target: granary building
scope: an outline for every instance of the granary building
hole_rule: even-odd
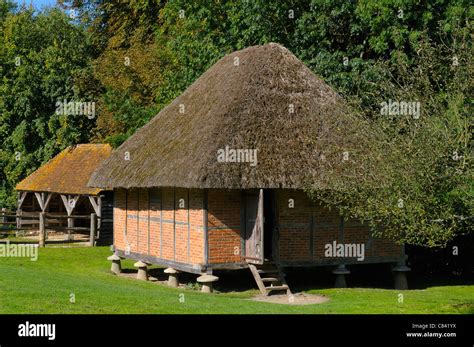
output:
[[[363,150],[364,142],[360,139],[340,97],[287,49],[276,43],[244,49],[225,56],[210,68],[183,93],[140,129],[106,159],[92,176],[88,186],[114,189],[114,242],[115,256],[135,259],[144,264],[159,264],[169,267],[168,272],[179,271],[211,275],[215,270],[250,268],[262,293],[285,289],[283,269],[296,266],[333,266],[338,285],[344,285],[344,275],[350,273],[346,265],[364,263],[393,263],[400,284],[404,286],[405,257],[402,246],[388,240],[372,238],[368,227],[356,221],[342,219],[337,211],[311,199],[304,190],[308,182],[318,183],[324,176],[321,158],[333,155],[324,151],[330,141],[336,141],[341,150]],[[358,248],[343,248],[364,250],[363,260],[355,254],[337,255],[337,244],[364,245]],[[328,257],[328,245],[335,245],[336,253]],[[333,165],[333,170],[348,163],[341,161]]]

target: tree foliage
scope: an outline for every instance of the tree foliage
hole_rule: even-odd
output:
[[[3,205],[12,205],[15,201],[11,191],[19,181],[68,145],[87,141],[94,122],[83,116],[75,117],[56,113],[56,102],[65,100],[78,100],[88,93],[73,83],[77,75],[86,73],[90,61],[86,36],[81,28],[73,25],[65,14],[57,9],[37,14],[33,10],[24,8],[16,12],[10,11],[2,16],[0,39],[0,60],[2,64],[0,87],[0,137],[2,145],[0,152],[0,160],[2,187],[0,191],[0,200]]]
[[[357,158],[359,167],[377,167],[359,177],[331,175],[329,166],[327,177],[335,188],[331,191],[322,190],[308,182],[307,191],[347,215],[370,221],[376,232],[401,242],[434,246],[444,244],[455,235],[470,230],[472,211],[472,124],[469,100],[472,96],[472,6],[468,0],[436,0],[432,1],[386,0],[336,1],[320,0],[187,1],[183,0],[114,2],[98,0],[61,0],[60,5],[69,14],[73,9],[78,16],[72,21],[56,11],[34,15],[26,11],[15,12],[11,7],[2,5],[2,81],[1,104],[2,167],[10,190],[14,183],[63,146],[80,141],[108,141],[116,147],[183,91],[216,61],[228,53],[252,45],[278,42],[292,51],[345,98],[358,116],[368,121],[374,138],[371,157]],[[93,123],[82,119],[62,119],[52,114],[51,101],[58,97],[78,98],[85,97],[96,100],[98,117]],[[421,116],[381,114],[381,103],[389,101],[420,102]],[[19,54],[29,63],[17,69],[11,60]],[[15,151],[23,152],[28,160],[17,163],[11,159]],[[328,148],[328,152],[336,153],[341,148]],[[41,18],[49,18],[40,29]]]

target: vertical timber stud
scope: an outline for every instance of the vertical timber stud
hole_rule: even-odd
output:
[[[147,220],[148,238],[148,255],[150,255],[150,189],[148,188],[146,188],[147,194],[148,204],[147,211],[148,211],[147,216]]]
[[[90,216],[90,233],[89,246],[94,247],[95,243],[96,232],[97,226],[97,215],[94,213],[93,212]]]
[[[114,188],[113,193],[113,199],[112,216],[112,220],[117,220],[115,217],[115,212],[117,208],[116,206],[118,206],[117,203],[118,190]],[[114,222],[112,229],[112,250],[115,252],[116,247],[115,242],[115,224]]]
[[[45,247],[46,234],[45,221],[45,212],[40,212],[39,217],[39,247]]]
[[[272,232],[272,239],[273,245],[272,250],[273,256],[275,261],[279,263],[280,262],[279,241],[279,231],[280,227],[279,214],[279,192],[275,188],[274,193],[274,229]]]
[[[246,226],[245,205],[245,192],[244,190],[240,190],[240,230],[241,246],[240,255],[242,260],[246,255],[246,246],[245,242],[246,234]]]
[[[203,228],[204,238],[203,236],[204,242],[204,263],[206,267],[209,263],[209,247],[208,240],[209,242],[208,231],[208,190],[204,188],[203,195]]]
[[[126,189],[125,192],[125,235],[129,234],[128,233],[127,226],[128,228],[128,189]],[[128,244],[128,239],[127,241],[127,246]]]
[[[162,259],[163,255],[163,214],[163,188],[160,188],[160,256]]]
[[[176,189],[177,188],[173,187],[173,260],[176,260]]]
[[[190,190],[188,187],[187,192],[187,253],[188,263],[190,259]]]
[[[311,208],[310,225],[309,249],[311,259],[314,259],[314,210],[312,209]]]
[[[136,214],[137,220],[137,239],[136,248],[138,254],[139,252],[139,245],[140,227],[140,189],[142,188],[137,188],[137,196],[136,194],[137,202],[137,216]]]

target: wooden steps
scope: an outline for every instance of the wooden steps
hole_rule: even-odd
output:
[[[281,270],[277,264],[270,262],[260,265],[248,264],[250,270],[253,276],[262,295],[267,296],[274,292],[280,292],[285,291],[287,295],[291,295],[291,291],[285,280],[285,274]],[[265,283],[270,284],[265,286]]]

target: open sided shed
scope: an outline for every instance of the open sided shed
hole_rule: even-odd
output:
[[[32,223],[31,217],[35,217],[41,212],[46,212],[51,215],[59,216],[63,215],[72,216],[76,214],[84,214],[96,213],[100,225],[100,232],[98,242],[102,244],[110,244],[112,240],[113,224],[112,216],[113,210],[113,192],[106,189],[92,188],[86,185],[95,169],[110,155],[112,150],[108,144],[81,144],[67,148],[20,182],[16,187],[18,193],[17,214],[21,216],[17,218],[17,227],[21,228],[25,223]],[[74,227],[74,218],[67,218],[67,227]],[[63,219],[59,219],[53,223],[62,224]],[[83,222],[79,220],[75,224]]]
[[[388,240],[373,238],[367,226],[355,221],[344,221],[337,212],[308,197],[304,191],[306,182],[316,182],[324,186],[325,164],[349,150],[351,159],[331,161],[333,172],[357,166],[357,154],[364,150],[370,138],[364,137],[358,120],[350,115],[342,99],[287,49],[277,44],[252,47],[224,56],[177,98],[105,160],[92,177],[89,185],[95,187],[112,187],[115,193],[114,222],[114,244],[116,255],[135,259],[147,263],[164,265],[180,271],[211,274],[214,270],[250,268],[262,293],[286,288],[281,269],[296,266],[331,266],[340,280],[349,272],[344,265],[372,263],[397,263],[401,273],[405,259],[403,247]],[[337,252],[339,244],[353,246],[364,246],[364,258]],[[327,151],[329,142],[336,143],[342,151],[336,153]],[[278,273],[277,278],[259,276],[269,272]],[[329,255],[328,245],[334,252]]]

